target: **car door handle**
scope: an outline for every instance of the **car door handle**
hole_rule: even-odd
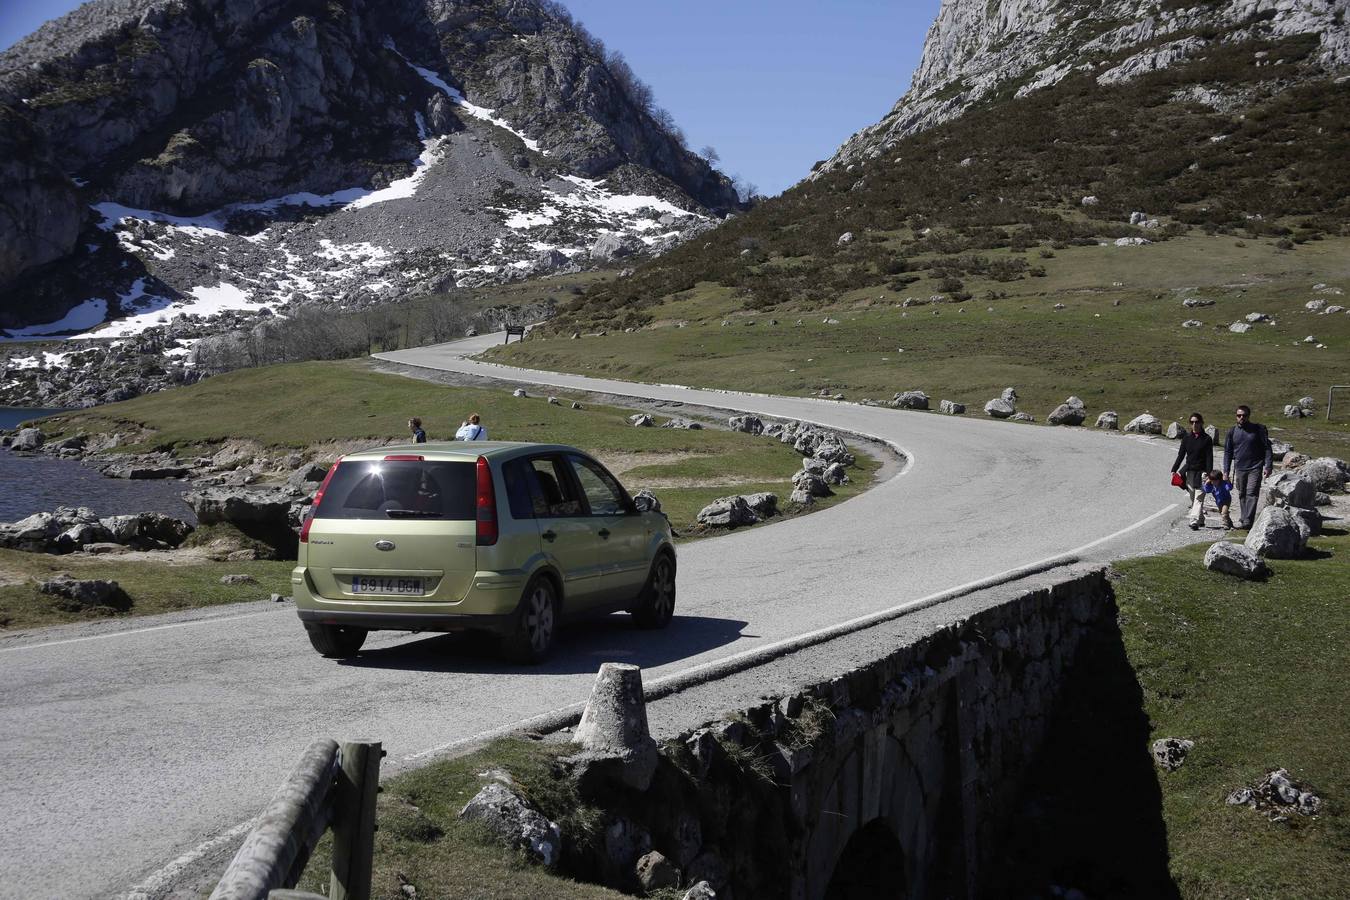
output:
[[[611,533],[608,529],[603,528],[598,531],[599,536],[603,539],[608,539]]]
[[[547,530],[540,535],[545,540],[551,542],[555,540],[557,536],[555,532],[551,530]]]

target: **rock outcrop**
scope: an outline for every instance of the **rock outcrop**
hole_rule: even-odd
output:
[[[1170,67],[1204,54],[1207,48],[1216,44],[1317,34],[1316,62],[1327,67],[1350,64],[1350,35],[1342,23],[1344,4],[1338,0],[1302,0],[1299,4],[1229,0],[1180,4],[1117,0],[1085,4],[1064,4],[1048,0],[944,0],[929,33],[909,89],[881,121],[855,134],[819,169],[823,172],[880,157],[904,137],[958,117],[980,101],[1004,93],[1020,97],[1051,86],[1074,74],[1094,75],[1098,85],[1119,85],[1149,72]],[[1096,205],[1096,196],[1082,198],[1083,206]]]

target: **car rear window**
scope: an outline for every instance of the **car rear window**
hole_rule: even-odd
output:
[[[327,488],[314,518],[351,519],[417,519],[474,520],[476,505],[476,465],[472,462],[404,460],[363,460],[341,462]]]

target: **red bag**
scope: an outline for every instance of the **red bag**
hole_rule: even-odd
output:
[[[1180,488],[1184,488],[1184,478],[1180,472],[1173,472],[1171,476],[1171,485]]]

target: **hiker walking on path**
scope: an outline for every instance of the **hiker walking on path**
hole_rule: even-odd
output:
[[[1189,417],[1190,430],[1183,435],[1171,472],[1181,472],[1185,488],[1191,500],[1190,525],[1191,530],[1198,530],[1204,522],[1204,509],[1205,493],[1203,488],[1209,472],[1213,469],[1214,441],[1204,430],[1203,416],[1197,412]]]
[[[455,440],[465,441],[486,440],[487,436],[486,428],[480,424],[480,414],[474,413],[469,416],[455,434]]]
[[[1272,470],[1272,448],[1266,427],[1251,421],[1250,407],[1240,404],[1236,409],[1236,425],[1228,431],[1224,449],[1224,470],[1240,497],[1240,517],[1239,528],[1250,529],[1254,520],[1263,477],[1269,477]]]
[[[413,437],[414,443],[427,443],[427,436],[425,431],[422,427],[422,420],[418,417],[414,417],[408,420],[408,425]]]

